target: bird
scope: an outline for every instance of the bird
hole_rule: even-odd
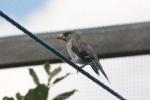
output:
[[[82,40],[81,39],[78,33],[77,32],[69,31],[65,31],[67,32],[63,32],[56,38],[62,40],[65,42],[66,42],[66,47],[72,62],[77,63],[82,65],[79,67],[83,68],[87,65],[90,65],[91,67],[97,75],[99,75],[99,71],[101,71],[104,76],[108,81],[110,84],[110,82],[107,75],[106,74],[101,65],[99,61],[98,57],[91,46],[89,44]]]

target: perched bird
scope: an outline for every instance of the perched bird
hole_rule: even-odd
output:
[[[58,39],[60,39],[66,42],[66,47],[68,52],[70,56],[72,61],[75,63],[82,64],[81,68],[82,68],[87,65],[90,65],[95,72],[95,73],[99,75],[99,71],[98,71],[99,69],[108,81],[109,83],[109,80],[100,63],[99,62],[97,55],[95,53],[90,45],[82,41],[79,35],[80,34],[78,34],[74,32],[63,32],[65,33],[61,33],[57,38]]]

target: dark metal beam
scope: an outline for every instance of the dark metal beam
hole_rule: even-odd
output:
[[[146,22],[144,23],[140,23],[124,25],[111,26],[107,27],[96,28],[82,29],[76,30],[81,36],[83,39],[91,44],[97,53],[101,58],[116,57],[126,56],[144,54],[149,54],[150,52],[150,22]],[[42,64],[47,61],[49,61],[52,63],[57,63],[61,61],[55,57],[52,53],[51,55],[47,50],[31,39],[27,36],[12,36],[14,37],[10,37],[0,38],[0,68],[16,67],[21,66],[33,65]],[[51,32],[53,33],[49,33],[37,34],[37,35],[49,44],[56,48],[62,52],[67,56],[67,55],[64,42],[56,40],[56,38],[60,32]]]

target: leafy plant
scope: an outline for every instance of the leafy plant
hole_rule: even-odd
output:
[[[16,93],[16,100],[42,100],[47,100],[49,91],[50,91],[50,87],[51,87],[56,84],[60,82],[64,79],[70,75],[70,73],[67,73],[66,75],[59,77],[55,78],[61,71],[62,70],[61,67],[56,68],[53,70],[51,70],[51,65],[50,67],[49,63],[47,63],[44,65],[44,69],[48,76],[48,79],[47,84],[44,84],[40,83],[39,79],[35,71],[31,68],[29,69],[29,73],[33,79],[33,80],[36,85],[36,87],[32,89],[29,90],[25,96],[23,96],[19,93]],[[65,100],[74,94],[77,90],[73,89],[75,90],[72,90],[68,92],[63,93],[53,98],[53,100]],[[13,97],[4,97],[3,100],[15,100]]]
[[[53,100],[64,100],[68,98],[74,94],[77,90],[72,90],[72,91],[60,94],[61,95],[56,96]]]

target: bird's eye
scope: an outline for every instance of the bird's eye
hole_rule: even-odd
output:
[[[59,39],[65,40],[65,36],[62,34],[61,34],[56,38]]]
[[[65,36],[63,35],[59,36],[62,38],[65,38]]]

